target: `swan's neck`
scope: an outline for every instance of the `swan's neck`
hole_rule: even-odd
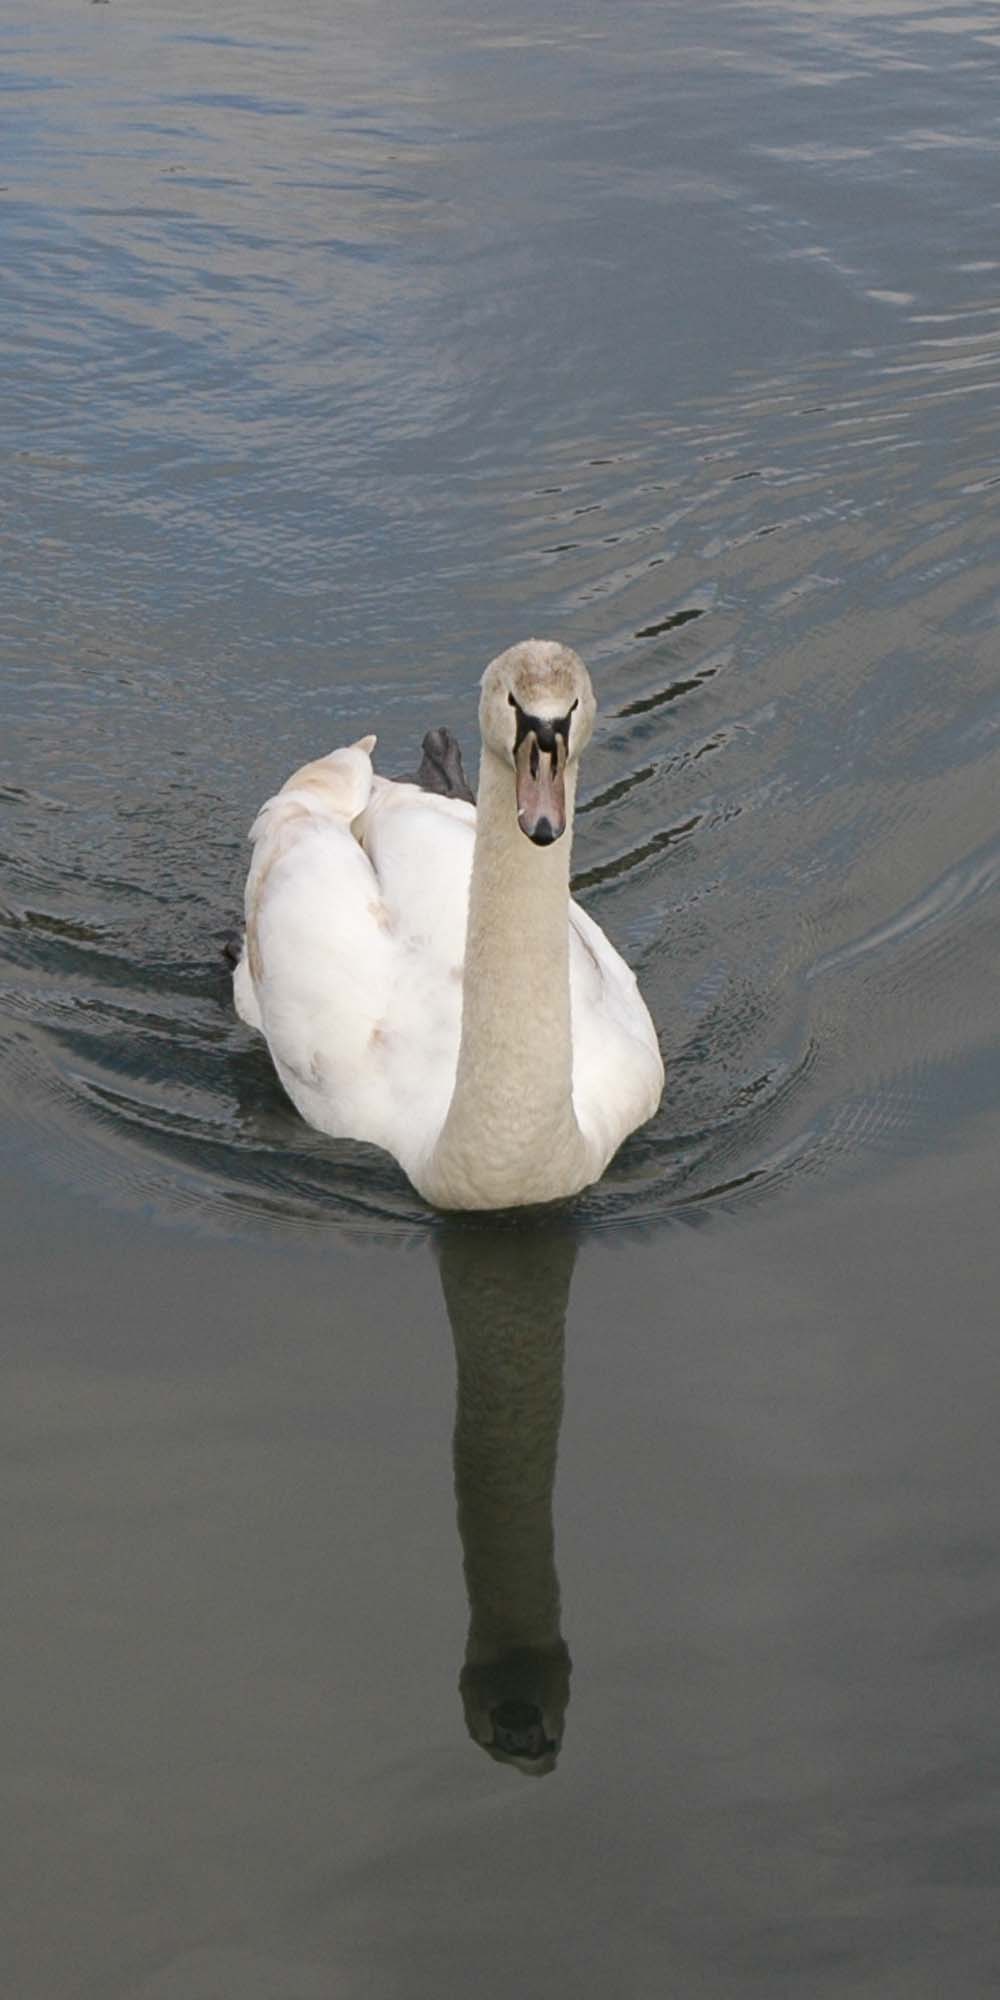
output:
[[[491,1207],[546,1201],[575,1191],[589,1178],[582,1137],[573,1111],[569,960],[569,880],[575,770],[566,772],[567,825],[563,836],[548,847],[535,846],[518,828],[514,776],[510,766],[485,748],[481,768],[464,971],[462,1029],[455,1087],[447,1118],[431,1160],[432,1196],[442,1206]]]

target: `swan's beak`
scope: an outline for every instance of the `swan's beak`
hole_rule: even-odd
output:
[[[564,833],[566,824],[564,774],[567,752],[566,738],[560,734],[554,735],[552,748],[541,748],[534,731],[529,729],[515,750],[517,817],[522,831],[537,845],[550,845]]]

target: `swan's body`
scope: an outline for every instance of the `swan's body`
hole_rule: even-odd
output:
[[[664,1076],[656,1036],[632,973],[592,920],[569,899],[569,863],[577,758],[591,731],[594,706],[586,669],[569,649],[533,640],[499,657],[484,676],[481,718],[484,739],[478,807],[373,774],[371,736],[304,767],[263,807],[252,830],[254,852],[246,889],[246,943],[233,981],[237,1011],[266,1037],[280,1080],[306,1122],[332,1135],[370,1141],[392,1153],[422,1195],[445,1208],[501,1208],[568,1196],[599,1177],[626,1135],[657,1109]]]

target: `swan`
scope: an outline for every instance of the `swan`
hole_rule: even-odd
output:
[[[441,1209],[502,1209],[566,1198],[598,1179],[626,1136],[656,1111],[665,1078],[657,1037],[633,974],[596,924],[570,897],[570,852],[579,758],[592,733],[596,705],[587,669],[571,648],[531,639],[505,650],[482,675],[480,713],[482,748],[478,804],[373,773],[373,734],[301,767],[261,809],[251,829],[253,853],[246,885],[244,945],[234,974],[234,1004],[243,1021],[264,1035],[281,1083],[304,1120],[327,1134],[375,1143],[394,1156],[422,1198]]]

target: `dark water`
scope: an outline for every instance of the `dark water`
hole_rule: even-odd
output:
[[[30,2000],[401,2000],[427,1995],[925,1996],[997,1990],[1000,1800],[995,1694],[1000,1625],[997,1312],[1000,296],[997,10],[855,0],[819,4],[466,6],[50,4],[0,12],[3,737],[0,741],[1,1162],[6,1198],[4,1388],[6,1989]],[[327,1143],[300,1125],[229,1006],[217,945],[234,920],[254,808],[305,757],[375,726],[385,769],[407,769],[426,726],[448,719],[472,749],[477,675],[494,652],[528,632],[567,639],[591,664],[601,706],[574,855],[581,898],[638,969],[669,1059],[663,1110],[571,1211],[535,1224],[435,1222],[382,1155]]]

